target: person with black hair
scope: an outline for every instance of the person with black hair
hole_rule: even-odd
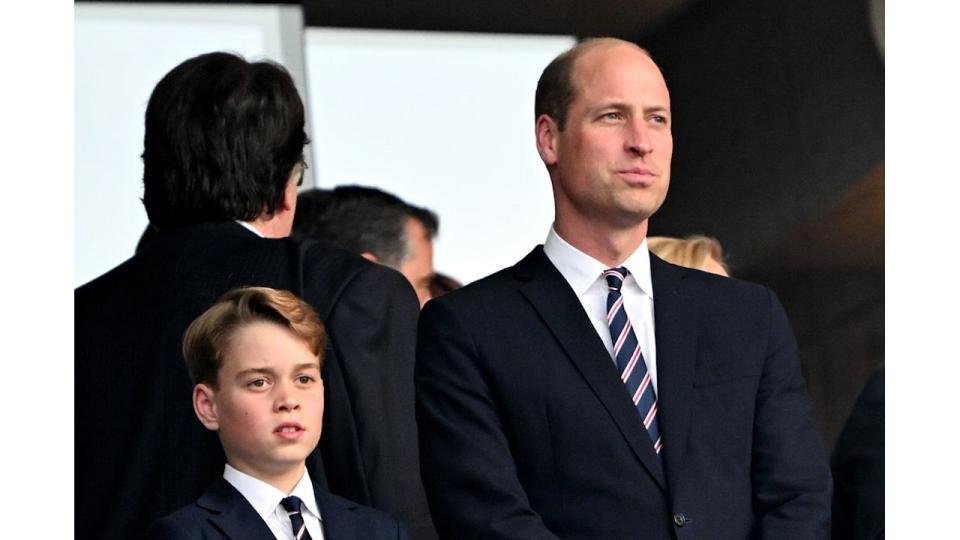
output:
[[[139,538],[152,521],[196,499],[222,473],[224,456],[216,436],[198,425],[187,400],[191,387],[179,344],[187,325],[227,291],[239,286],[266,286],[290,291],[311,303],[330,334],[323,371],[326,402],[323,440],[306,461],[311,477],[337,495],[393,513],[407,522],[415,538],[434,538],[419,472],[413,389],[413,365],[417,302],[410,286],[399,273],[329,245],[289,240],[304,167],[305,126],[303,106],[291,77],[283,67],[270,61],[250,62],[234,54],[216,52],[190,58],[165,75],[151,93],[145,116],[143,202],[156,235],[132,258],[75,291],[76,538]]]
[[[439,223],[437,215],[430,210],[412,205],[392,194],[376,188],[356,185],[337,186],[334,190],[313,189],[300,193],[298,199],[299,210],[294,219],[292,238],[301,240],[310,239],[322,240],[400,271],[416,290],[421,307],[431,298],[430,285],[433,272],[433,240],[438,233]]]

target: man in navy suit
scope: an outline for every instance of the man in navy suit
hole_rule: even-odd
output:
[[[313,308],[290,292],[263,287],[250,287],[230,291],[189,325],[182,342],[187,372],[195,384],[192,394],[193,411],[205,428],[218,434],[227,460],[222,477],[193,504],[157,522],[148,534],[155,539],[200,539],[389,540],[407,539],[406,529],[392,516],[329,494],[312,480],[304,462],[320,440],[324,407],[324,385],[320,376],[327,333]]]
[[[422,468],[432,514],[442,538],[533,539],[662,539],[828,538],[831,482],[825,456],[814,429],[795,344],[785,313],[773,293],[764,287],[668,264],[647,251],[647,223],[667,195],[673,146],[669,92],[659,69],[645,50],[623,40],[588,40],[556,58],[542,73],[536,92],[536,144],[552,181],[556,217],[546,240],[516,265],[428,303],[421,314],[415,379]]]

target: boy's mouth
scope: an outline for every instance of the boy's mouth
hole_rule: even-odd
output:
[[[286,439],[294,439],[299,437],[305,430],[300,424],[292,422],[286,422],[279,425],[274,429],[274,433]]]

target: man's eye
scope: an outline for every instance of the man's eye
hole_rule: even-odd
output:
[[[268,383],[265,379],[261,378],[260,379],[256,379],[249,382],[248,386],[255,388],[261,388],[266,387]]]
[[[602,115],[602,119],[605,120],[616,121],[622,119],[623,115],[619,112],[607,112]]]
[[[299,375],[297,379],[299,383],[304,384],[308,384],[316,380],[312,377],[307,375]]]
[[[655,115],[651,117],[651,121],[655,123],[662,124],[667,124],[668,120],[666,116],[660,115]]]

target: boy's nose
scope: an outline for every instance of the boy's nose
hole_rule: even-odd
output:
[[[292,389],[284,388],[279,388],[279,393],[275,402],[275,410],[280,411],[285,411],[300,409],[299,401]]]

